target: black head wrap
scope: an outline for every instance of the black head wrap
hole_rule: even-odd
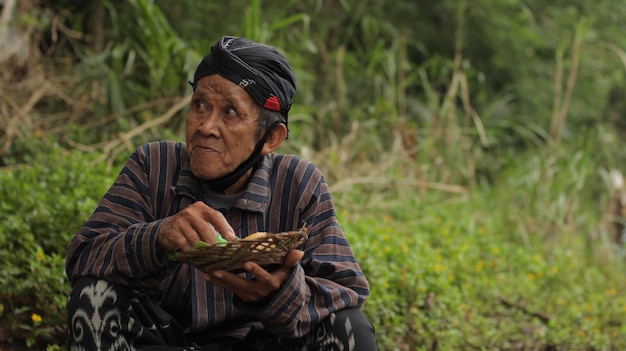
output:
[[[288,113],[291,107],[293,96],[295,92],[295,76],[286,58],[273,47],[257,43],[248,39],[229,36],[223,36],[211,49],[211,53],[205,57],[197,67],[192,84],[194,91],[199,78],[214,74],[218,74],[243,88],[259,105],[268,110],[280,112],[282,116],[282,121],[287,127],[288,119]],[[207,181],[208,186],[217,191],[222,191],[229,188],[260,160],[260,153],[272,129],[276,127],[278,122],[270,126],[256,146],[251,155],[232,172],[220,178]]]
[[[218,74],[223,77],[242,87],[259,105],[268,110],[281,112],[283,118],[283,123],[287,126],[287,117],[292,104],[292,99],[296,89],[295,82],[295,76],[287,60],[276,48],[257,43],[249,39],[229,36],[223,36],[211,49],[211,53],[204,58],[197,68],[194,77],[193,86],[197,83],[199,79],[207,75]]]

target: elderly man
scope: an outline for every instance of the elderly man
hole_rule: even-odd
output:
[[[287,118],[295,88],[295,77],[286,59],[275,48],[237,37],[222,37],[197,67],[192,84],[193,94],[187,119],[186,143],[158,142],[143,145],[135,151],[93,214],[72,240],[68,248],[67,273],[73,288],[68,303],[69,346],[74,350],[376,350],[376,343],[372,325],[360,310],[369,295],[369,286],[338,223],[328,187],[319,169],[308,161],[274,152],[287,137]],[[288,252],[281,267],[267,270],[252,261],[244,263],[245,273],[235,274],[222,270],[206,273],[179,261],[168,259],[173,252],[185,252],[200,241],[215,243],[219,235],[230,241],[257,232],[277,233],[296,230],[306,225],[309,231],[308,239],[297,249]]]

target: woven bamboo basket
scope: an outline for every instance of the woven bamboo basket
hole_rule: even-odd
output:
[[[306,227],[299,230],[274,234],[270,233],[254,233],[243,239],[204,246],[197,246],[177,255],[177,259],[208,273],[218,270],[222,270],[234,273],[240,273],[244,271],[243,266],[246,262],[254,262],[267,269],[281,265],[287,253],[302,244],[308,237],[308,231]]]

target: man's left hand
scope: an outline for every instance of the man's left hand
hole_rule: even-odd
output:
[[[284,259],[283,265],[273,271],[269,272],[254,262],[245,262],[244,269],[248,272],[253,274],[254,279],[250,279],[224,271],[220,270],[210,273],[205,273],[204,278],[213,284],[221,287],[234,293],[238,297],[245,302],[252,303],[262,301],[270,298],[283,286],[290,276],[294,268],[302,257],[304,253],[299,250],[291,250]]]

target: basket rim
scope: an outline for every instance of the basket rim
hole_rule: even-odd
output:
[[[308,230],[303,228],[295,231],[276,233],[264,233],[264,237],[249,239],[244,238],[228,242],[216,243],[206,246],[195,247],[176,255],[176,258],[180,261],[204,272],[211,272],[217,270],[224,270],[234,272],[242,272],[244,262],[256,262],[264,268],[271,265],[282,264],[282,262],[289,251],[296,248],[306,241],[308,237]],[[274,246],[268,250],[269,244]]]

